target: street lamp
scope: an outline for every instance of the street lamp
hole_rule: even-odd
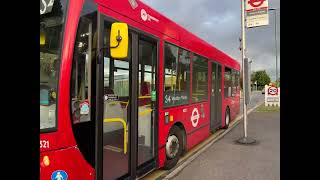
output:
[[[272,11],[276,12],[275,13],[274,18],[275,16],[275,43],[276,57],[276,82],[278,78],[278,70],[277,65],[278,67],[277,54],[277,45],[276,30],[276,23],[277,25],[276,20],[277,9],[275,8],[270,8],[267,10]]]

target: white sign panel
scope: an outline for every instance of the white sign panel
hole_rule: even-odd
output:
[[[271,86],[265,85],[265,106],[279,106],[280,108],[280,88],[278,88]]]
[[[245,5],[246,17],[246,27],[248,28],[252,28],[252,27],[268,25],[269,24],[268,7],[268,0],[244,0],[246,1]]]

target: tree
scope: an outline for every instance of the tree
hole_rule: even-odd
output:
[[[254,77],[256,76],[256,72],[254,70],[251,74],[251,83],[254,84],[255,82]]]
[[[266,72],[265,70],[260,70],[262,71],[257,71],[252,73],[251,76],[252,83],[253,82],[257,81],[257,86],[260,87],[264,87],[264,85],[269,84],[271,81],[269,76]]]
[[[276,81],[277,88],[278,87],[280,87],[280,76]]]

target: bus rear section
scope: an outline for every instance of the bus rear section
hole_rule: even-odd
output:
[[[159,126],[159,162],[159,166],[168,169],[172,168],[178,161],[179,157],[185,152],[204,140],[212,133],[216,132],[219,128],[228,128],[229,123],[233,120],[238,112],[239,102],[239,70],[239,64],[228,59],[220,59],[208,58],[205,54],[199,55],[196,49],[182,44],[178,47],[179,42],[173,39],[164,42],[164,49],[163,60],[164,68],[159,71],[163,73],[163,89],[159,99],[160,103]],[[231,67],[230,72],[224,72],[228,66]],[[227,95],[228,92],[232,92],[232,97]],[[208,50],[215,50],[207,46]],[[184,38],[193,38],[187,36]]]

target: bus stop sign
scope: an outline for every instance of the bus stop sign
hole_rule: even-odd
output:
[[[262,5],[265,0],[249,0],[248,3],[249,4],[253,7],[258,7]]]

